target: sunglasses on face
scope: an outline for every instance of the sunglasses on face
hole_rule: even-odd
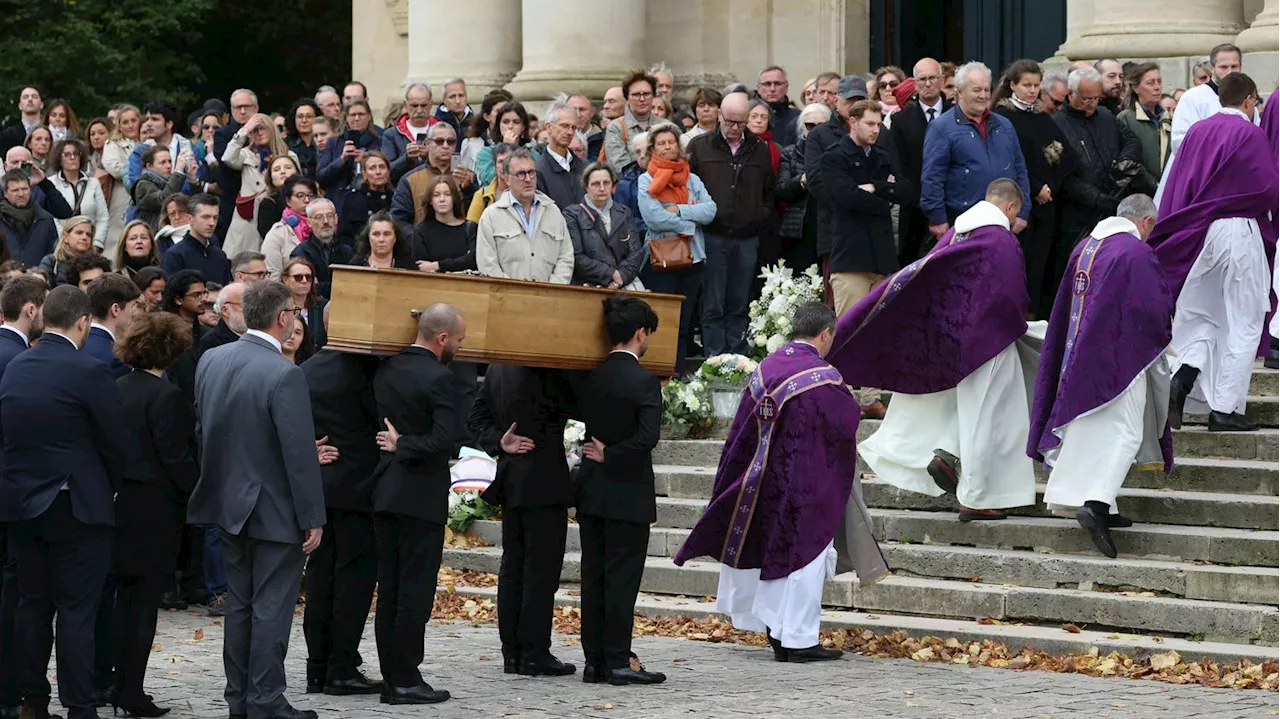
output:
[[[312,281],[314,275],[308,274],[304,274],[301,273],[297,274],[292,274],[287,276],[296,282],[303,283],[308,283]]]
[[[437,146],[442,147],[449,145],[455,144],[454,138],[433,138],[426,141],[433,144]]]

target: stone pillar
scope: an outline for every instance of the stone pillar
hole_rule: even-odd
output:
[[[608,88],[619,84],[628,69],[645,66],[646,0],[523,0],[523,67],[507,87],[517,98],[526,101],[549,99],[560,93],[583,92],[592,97],[601,97]],[[476,46],[477,38],[474,29],[458,35],[461,42]],[[461,12],[470,13],[472,1],[448,0],[457,3]],[[464,27],[476,28],[475,23]]]
[[[407,62],[408,52],[407,0],[368,0],[357,5],[352,17],[352,77],[365,83],[369,89],[369,98],[376,119],[381,122],[384,113],[391,105],[400,106],[404,95],[399,89]]]
[[[1265,0],[1262,10],[1253,21],[1250,27],[1241,32],[1236,41],[1243,53],[1242,63],[1243,69],[1259,85],[1259,90],[1264,92],[1277,87],[1280,44],[1280,0]]]
[[[1094,14],[1094,0],[1067,0],[1067,24],[1065,40],[1052,57],[1048,58],[1044,63],[1050,65],[1065,64],[1074,57],[1079,57],[1072,54],[1074,46],[1078,44],[1082,37],[1084,31],[1093,24]]]
[[[437,104],[443,100],[442,80],[459,76],[467,82],[469,98],[475,107],[488,91],[505,85],[519,71],[521,60],[521,0],[408,0],[408,25],[409,29],[408,66],[401,88],[411,82],[429,82],[433,89],[433,99]]]
[[[1123,2],[1104,1],[1094,3],[1094,18],[1092,26],[1085,29],[1079,42],[1070,45],[1069,56],[1074,59],[1091,59],[1108,57],[1129,58],[1164,58],[1178,56],[1201,56],[1218,43],[1233,42],[1244,26],[1242,0],[1198,0],[1194,2],[1170,2],[1166,0],[1127,0]]]

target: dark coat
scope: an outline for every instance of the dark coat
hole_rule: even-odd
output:
[[[586,379],[579,391],[587,437],[599,439],[605,446],[604,464],[583,458],[575,504],[579,513],[607,519],[623,520],[648,524],[656,521],[655,479],[651,454],[659,440],[662,410],[661,387],[658,378],[645,370],[633,356],[625,352],[613,352]]]
[[[789,100],[785,99],[781,101],[769,104],[773,118],[771,124],[773,139],[782,149],[795,144],[798,138],[797,125],[801,110],[791,105]]]
[[[107,365],[114,380],[130,374],[131,369],[120,360],[114,353],[115,341],[107,330],[99,327],[91,327],[90,331],[82,351]]]
[[[776,211],[774,196],[776,180],[768,144],[755,136],[750,131],[744,130],[744,139],[736,155],[731,153],[728,143],[719,131],[706,133],[691,140],[688,146],[690,171],[700,178],[717,207],[716,219],[705,227],[705,232],[732,237],[755,237],[767,230]]]
[[[296,155],[302,175],[306,177],[314,177],[316,173],[319,154],[314,141],[310,144],[305,144],[300,137],[292,136],[286,139],[286,143],[290,150]]]
[[[370,497],[373,474],[380,460],[375,436],[379,429],[373,382],[380,363],[380,358],[327,350],[318,352],[301,365],[310,390],[316,440],[328,437],[328,444],[338,449],[340,457],[331,464],[321,466],[326,505],[335,509],[366,512],[373,510]]]
[[[221,242],[217,237],[212,238],[206,243],[201,242],[188,233],[184,240],[174,245],[165,252],[161,261],[161,268],[168,277],[184,269],[200,270],[205,282],[216,282],[225,285],[232,282],[231,263],[221,248]]]
[[[54,252],[59,236],[53,216],[37,205],[33,222],[25,229],[5,216],[0,215],[0,237],[5,243],[11,258],[20,262],[26,267],[31,268],[38,267],[45,256]]]
[[[892,124],[888,131],[891,136],[897,162],[905,178],[911,183],[912,191],[910,197],[904,198],[904,202],[908,202],[914,205],[918,203],[925,137],[929,124],[924,110],[917,100],[913,100],[893,115]],[[953,103],[944,97],[942,101],[942,112],[950,109]],[[942,115],[935,116],[935,121]]]
[[[1017,133],[1027,168],[1029,187],[1031,196],[1028,201],[1033,202],[1043,186],[1047,185],[1056,200],[1063,182],[1065,162],[1070,156],[1066,146],[1069,141],[1052,115],[1044,113],[1038,101],[1030,111],[1020,110],[1008,100],[1001,102],[995,112],[1009,119]]]
[[[338,242],[336,238],[326,245],[310,236],[307,241],[300,243],[291,253],[291,257],[302,257],[311,262],[314,267],[316,293],[320,296],[327,298],[331,293],[332,276],[331,265],[344,264],[350,264],[354,256],[354,249],[346,244]]]
[[[889,175],[894,175],[894,165],[884,148],[872,146],[866,150],[857,146],[848,135],[843,140],[823,155],[820,165],[823,183],[812,186],[813,193],[832,213],[831,226],[832,236],[829,265],[831,272],[868,272],[880,274],[890,274],[899,268],[890,211],[892,205],[900,202],[902,195],[911,192],[907,181],[888,182]],[[875,186],[874,192],[868,192],[858,187],[868,183]]]
[[[838,114],[834,113],[828,122],[813,129],[806,140],[803,153],[803,171],[807,176],[806,180],[810,193],[810,204],[816,206],[816,247],[819,257],[825,256],[830,254],[832,230],[831,231],[832,211],[819,197],[815,189],[823,184],[821,161],[827,151],[849,135],[848,124]]]
[[[1141,162],[1141,145],[1137,138],[1106,108],[1100,106],[1092,117],[1067,105],[1051,117],[1066,137],[1067,150],[1072,156],[1069,161],[1070,172],[1063,178],[1060,214],[1062,236],[1071,242],[1081,238],[1103,218],[1113,215],[1122,197],[1112,175],[1115,164],[1122,160]]]
[[[136,180],[132,188],[131,197],[136,210],[135,219],[147,222],[153,233],[159,230],[164,198],[172,194],[183,191],[187,178],[180,172],[171,173],[168,178],[164,178],[162,183],[158,173],[148,171]]]
[[[68,219],[75,214],[71,206],[47,176],[42,182],[31,186],[32,200],[56,219]]]
[[[446,523],[451,479],[449,462],[454,450],[459,423],[456,416],[458,399],[456,377],[430,351],[421,347],[411,346],[384,361],[373,381],[380,430],[388,419],[400,434],[395,453],[382,452],[374,473],[371,499],[374,511],[398,514],[440,524]]]
[[[562,372],[509,365],[491,365],[486,372],[484,382],[468,420],[468,429],[486,451],[499,457],[496,478],[483,495],[486,501],[506,507],[562,507],[571,504],[570,476],[563,446],[564,429],[569,418],[577,413],[576,400],[571,386]],[[501,437],[514,423],[516,433],[534,440],[535,449],[523,455],[508,455],[500,449]]]
[[[4,460],[4,474],[0,489],[0,521],[13,522],[35,518],[46,512],[64,485],[68,485],[73,516],[84,524],[113,526],[115,522],[114,494],[119,490],[127,464],[127,451],[132,442],[115,382],[105,364],[83,353],[63,337],[46,333],[35,347],[18,355],[6,367],[0,385],[0,438]]]
[[[235,197],[242,185],[241,171],[233,168],[227,163],[219,161],[216,166],[215,179],[224,196],[219,205],[219,221],[215,235],[220,237],[225,236],[235,210]],[[232,118],[229,122],[215,131],[213,153],[219,159],[223,157],[230,142],[242,126]]]
[[[807,237],[806,229],[813,233],[815,227],[809,209],[809,196],[807,184],[801,184],[801,178],[804,173],[804,151],[807,141],[807,137],[799,139],[792,145],[782,150],[775,190],[775,194],[778,200],[787,204],[786,209],[782,215],[779,234],[783,239],[797,240]]]
[[[367,223],[370,216],[377,212],[390,209],[394,190],[390,188],[384,191],[372,190],[362,183],[360,187],[352,189],[347,193],[339,210],[339,227],[337,235],[338,241],[354,248],[355,239]]]
[[[352,158],[342,158],[345,145],[344,135],[336,134],[329,139],[318,157],[315,178],[324,191],[325,196],[333,202],[336,208],[342,207],[342,201],[356,178],[356,161]],[[381,139],[371,129],[360,133],[354,143],[360,150],[381,150]]]
[[[566,170],[553,158],[549,150],[541,153],[535,164],[537,175],[537,190],[547,195],[555,202],[562,212],[568,207],[583,200],[584,190],[582,183],[582,175],[587,163],[569,151],[570,169]]]
[[[631,163],[624,168],[619,175],[613,197],[614,201],[622,203],[630,210],[638,232],[641,237],[645,237],[647,233],[647,226],[640,212],[638,202],[638,179],[646,172],[646,168],[642,167],[637,163]]]
[[[462,225],[454,227],[447,226],[437,222],[433,216],[414,227],[412,236],[413,262],[422,261],[437,262],[441,272],[459,272],[469,270],[477,270],[476,247],[478,227],[474,222],[464,221]]]
[[[221,318],[217,325],[211,330],[205,330],[195,346],[197,360],[209,350],[237,341],[240,337]]]
[[[606,233],[603,220],[595,209],[579,202],[562,209],[575,254],[575,265],[572,282],[578,284],[609,286],[615,270],[621,275],[623,287],[637,277],[647,256],[645,238],[636,226],[631,210],[617,201],[611,203],[610,214],[611,231]]]

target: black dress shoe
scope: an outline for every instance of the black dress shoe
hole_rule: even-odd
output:
[[[562,662],[553,656],[549,656],[543,659],[531,662],[522,661],[519,667],[518,673],[527,676],[566,676],[575,673],[576,669],[574,665]]]
[[[1110,528],[1127,528],[1132,527],[1134,523],[1133,520],[1122,514],[1107,514],[1106,519],[1107,523]]]
[[[394,687],[384,688],[379,702],[395,705],[430,704],[440,703],[449,699],[451,695],[448,691],[440,690],[435,690],[429,685],[425,683],[410,687]]]
[[[638,670],[627,668],[614,669],[609,672],[609,684],[617,686],[632,684],[650,685],[663,683],[666,679],[665,674],[647,671],[642,668]]]
[[[364,695],[381,693],[383,681],[371,680],[358,671],[353,676],[343,679],[330,680],[323,686],[323,693],[327,695],[336,696]]]
[[[927,466],[927,472],[941,490],[946,493],[954,495],[958,487],[958,459],[940,450],[935,450],[935,456]]]
[[[188,609],[189,605],[182,597],[179,593],[170,591],[164,593],[160,600],[159,609],[166,610],[184,610]]]
[[[815,645],[811,647],[803,649],[784,649],[786,658],[781,661],[793,663],[804,663],[835,660],[840,659],[843,655],[843,651],[836,649],[827,649],[820,646],[822,645]]]
[[[1172,429],[1181,429],[1183,422],[1183,416],[1186,399],[1192,388],[1186,385],[1176,377],[1171,380],[1170,388],[1169,424]]]
[[[584,667],[582,678],[583,683],[603,683],[608,681],[610,672],[605,666],[587,663]]]
[[[286,706],[283,710],[272,715],[267,719],[318,719],[317,712],[310,710],[300,710],[290,706]]]
[[[1117,550],[1110,534],[1110,527],[1106,516],[1102,515],[1090,507],[1081,507],[1076,514],[1076,518],[1081,527],[1088,530],[1097,549],[1103,554],[1114,559],[1117,555]]]
[[[324,692],[325,684],[324,680],[308,679],[306,683],[305,694],[319,694]]]
[[[519,667],[520,663],[518,659],[504,658],[503,661],[503,668],[504,674],[519,674]]]
[[[1268,369],[1280,369],[1280,350],[1277,350],[1274,340],[1272,346],[1264,360],[1264,367]]]
[[[1209,416],[1208,429],[1211,432],[1225,431],[1232,432],[1245,432],[1256,431],[1259,427],[1255,424],[1249,422],[1242,413],[1227,413],[1212,411]]]
[[[787,651],[782,645],[780,640],[772,637],[770,628],[766,627],[765,633],[769,644],[773,651],[775,660],[782,662],[786,661],[785,657]]]

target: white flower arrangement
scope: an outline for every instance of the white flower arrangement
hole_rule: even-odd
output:
[[[758,363],[746,356],[734,354],[724,354],[707,358],[698,370],[698,377],[708,383],[713,385],[720,384],[740,387],[746,384],[750,376],[757,369]]]
[[[760,276],[766,281],[760,297],[752,301],[749,308],[748,340],[753,349],[753,357],[762,358],[777,350],[789,340],[791,329],[791,318],[797,308],[806,302],[823,299],[823,280],[815,264],[797,275],[780,260],[776,265],[764,268]]]
[[[563,437],[563,444],[566,456],[566,460],[571,470],[580,465],[582,458],[582,447],[586,438],[585,424],[576,420],[569,420],[566,425]]]
[[[675,379],[670,380],[662,390],[663,402],[663,425],[675,434],[681,434],[693,438],[705,436],[711,428],[713,421],[712,404],[710,394],[705,382],[695,377],[686,383]]]

